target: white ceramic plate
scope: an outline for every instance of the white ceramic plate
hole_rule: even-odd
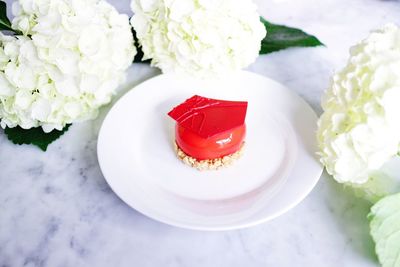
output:
[[[100,131],[98,143],[98,158],[103,173],[107,181],[116,194],[129,205],[140,212],[156,220],[175,226],[200,230],[226,230],[247,227],[267,221],[287,211],[303,200],[316,184],[322,172],[322,168],[315,155],[317,148],[315,138],[317,116],[305,101],[280,84],[270,79],[253,73],[242,71],[226,79],[218,81],[202,81],[170,75],[160,75],[141,84],[125,95],[112,109],[107,116]],[[216,171],[198,171],[184,164],[176,158],[173,147],[174,137],[174,121],[166,115],[170,110],[194,94],[219,99],[248,101],[246,146],[243,157],[228,168]]]

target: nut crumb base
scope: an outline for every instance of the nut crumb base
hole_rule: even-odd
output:
[[[188,165],[201,171],[208,170],[217,170],[221,168],[226,167],[232,164],[233,162],[241,157],[243,153],[244,147],[244,142],[242,145],[240,149],[236,152],[232,154],[225,156],[221,158],[205,160],[199,160],[188,155],[183,151],[178,146],[175,141],[174,143],[175,151],[177,155],[177,156],[181,161],[187,165]]]

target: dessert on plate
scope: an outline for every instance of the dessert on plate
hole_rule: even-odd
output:
[[[200,170],[206,170],[217,169],[231,164],[232,162],[240,157],[243,151],[246,129],[245,121],[248,103],[243,101],[230,101],[213,99],[195,95],[171,110],[168,115],[176,121],[175,132],[175,146],[177,155],[184,163]]]

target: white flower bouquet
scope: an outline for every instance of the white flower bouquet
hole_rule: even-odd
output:
[[[389,24],[384,27],[371,33],[369,37],[350,49],[350,57],[345,68],[335,74],[330,87],[323,98],[322,105],[324,112],[319,121],[318,140],[320,147],[321,162],[325,165],[328,172],[339,182],[355,188],[358,194],[373,202],[377,202],[372,208],[369,217],[371,230],[371,234],[376,243],[376,251],[379,259],[384,267],[391,267],[400,266],[399,225],[400,194],[390,195],[398,189],[398,182],[380,170],[386,163],[393,159],[399,153],[400,141],[400,123],[398,119],[400,111],[400,28],[393,24]]]
[[[12,10],[14,17],[11,23],[7,18],[5,2],[0,1],[0,30],[13,31],[15,35],[5,35],[0,32],[0,124],[9,139],[18,144],[34,144],[45,150],[49,144],[60,136],[71,124],[96,118],[100,107],[110,102],[118,87],[124,80],[126,70],[132,63],[136,55],[151,60],[152,65],[159,67],[164,72],[188,73],[199,77],[217,76],[246,67],[255,60],[259,53],[264,54],[295,46],[316,46],[321,44],[316,38],[307,34],[300,30],[270,23],[260,18],[255,6],[251,0],[240,1],[232,0],[199,1],[187,0],[136,0],[131,2],[134,14],[131,20],[134,30],[127,15],[120,14],[105,0],[18,0],[13,3]],[[265,38],[266,30],[270,31],[269,38]]]
[[[400,99],[400,29],[392,24],[374,32],[367,38],[351,49],[351,55],[346,67],[334,75],[331,86],[323,98],[322,105],[324,112],[319,121],[318,139],[321,150],[320,154],[322,163],[326,166],[327,170],[338,182],[358,185],[366,183],[370,179],[371,175],[377,171],[388,161],[398,154],[400,142],[400,125],[397,118],[400,111],[398,103]]]
[[[0,35],[0,81],[1,85],[0,94],[0,112],[1,124],[2,128],[19,126],[24,129],[41,126],[46,133],[54,129],[61,130],[69,123],[96,118],[99,107],[110,102],[111,98],[119,84],[124,81],[124,71],[130,66],[136,52],[130,27],[128,17],[120,14],[107,2],[94,0],[72,1],[50,0],[46,1],[28,0],[21,0],[13,3],[13,12],[15,17],[12,23],[13,29],[24,33],[15,37]]]
[[[266,30],[257,13],[257,7],[249,0],[234,1],[230,0],[203,1],[187,0],[172,1],[158,0],[147,1],[139,0],[133,0],[131,5],[134,15],[131,20],[146,59],[151,59],[152,65],[159,67],[164,72],[170,72],[187,73],[198,76],[213,76],[241,69],[254,62],[258,55],[261,47],[261,42],[266,34]]]
[[[370,173],[380,169],[382,165],[398,153],[400,142],[400,124],[398,120],[400,96],[400,29],[394,25],[387,25],[382,29],[374,32],[366,39],[351,49],[351,55],[346,67],[334,75],[331,86],[325,95],[322,104],[324,111],[319,122],[318,140],[321,148],[321,161],[326,167],[328,172],[333,175],[338,182],[360,184],[364,183],[368,180]]]

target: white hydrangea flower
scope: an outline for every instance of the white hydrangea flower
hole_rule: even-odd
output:
[[[400,141],[400,124],[399,119],[400,105],[400,30],[396,25],[390,24],[381,29],[371,33],[369,37],[351,49],[350,56],[347,66],[333,77],[331,87],[326,93],[322,102],[324,112],[319,121],[318,139],[321,150],[320,154],[322,163],[326,166],[327,170],[338,182],[360,184],[367,182],[371,173],[378,170],[398,153]]]
[[[102,0],[20,0],[13,3],[13,13],[15,17],[12,23],[14,28],[23,32],[25,36],[21,36],[17,38],[1,36],[0,61],[0,82],[3,86],[0,90],[0,118],[2,127],[14,127],[18,125],[25,129],[42,126],[46,133],[54,129],[62,129],[66,124],[95,118],[100,106],[109,103],[119,84],[124,81],[125,71],[131,64],[136,52],[128,17],[117,12],[114,7]]]
[[[250,0],[132,0],[131,6],[134,13],[131,22],[137,34],[138,39],[145,55],[144,59],[152,59],[152,65],[159,67],[165,73],[169,72],[184,73],[204,77],[228,73],[245,67],[254,62],[260,51],[261,41],[266,35],[265,27],[260,21],[256,5]]]

